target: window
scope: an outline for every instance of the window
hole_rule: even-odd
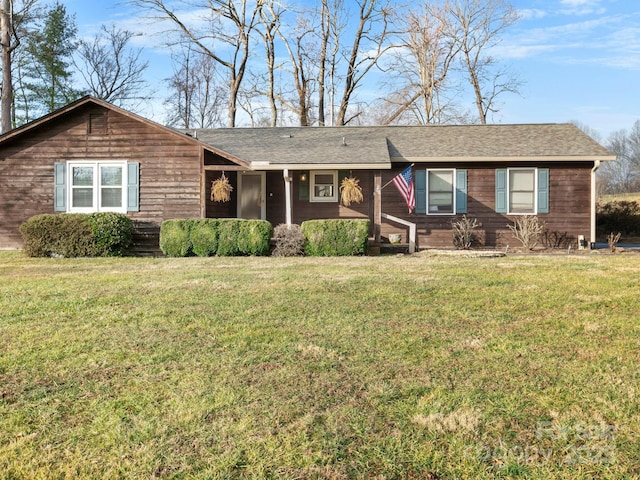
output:
[[[69,177],[68,182],[69,187],[68,212],[88,213],[104,211],[119,212],[123,213],[127,211],[127,167],[126,162],[70,162],[67,169]]]
[[[450,169],[448,170],[427,170],[427,213],[432,214],[453,214],[455,211],[455,170]]]
[[[338,202],[338,197],[337,180],[338,176],[337,171],[310,171],[310,185],[311,189],[310,202]]]
[[[542,168],[527,167],[523,168],[496,168],[496,202],[495,206],[496,212],[516,215],[521,214],[532,214],[549,213],[550,208],[549,197],[549,168]]]
[[[422,214],[443,215],[462,214],[467,213],[467,169],[415,169],[415,198],[416,204],[415,213]]]
[[[532,214],[536,212],[535,196],[536,186],[536,170],[533,168],[529,169],[508,169],[508,183],[509,207],[508,209],[509,213],[518,214]]]

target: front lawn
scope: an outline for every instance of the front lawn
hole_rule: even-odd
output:
[[[640,475],[640,306],[640,255],[518,256],[499,258],[449,258],[410,256],[341,258],[27,259],[17,252],[0,254],[0,478],[427,478],[634,478]]]

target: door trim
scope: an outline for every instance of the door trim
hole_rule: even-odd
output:
[[[242,206],[243,184],[243,176],[259,176],[260,178],[260,216],[262,220],[266,220],[266,172],[245,171],[243,172],[238,172],[238,191],[237,214],[237,218],[242,218]]]

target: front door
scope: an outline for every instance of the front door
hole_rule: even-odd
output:
[[[239,190],[238,218],[251,219],[266,219],[266,181],[265,172],[244,172],[239,174],[238,186]]]

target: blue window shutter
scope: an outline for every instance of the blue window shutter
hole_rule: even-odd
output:
[[[467,213],[467,170],[456,170],[456,213]]]
[[[496,169],[496,182],[495,186],[496,194],[496,199],[495,211],[498,213],[507,213],[507,169]]]
[[[54,211],[59,212],[66,212],[66,200],[67,196],[66,187],[66,163],[62,162],[56,162],[54,165]]]
[[[549,213],[549,168],[539,168],[538,171],[538,213]]]
[[[127,170],[128,168],[127,177],[128,181],[127,184],[127,211],[139,211],[139,162],[127,162]]]
[[[426,214],[426,169],[415,169],[415,201],[416,199],[415,213]]]

